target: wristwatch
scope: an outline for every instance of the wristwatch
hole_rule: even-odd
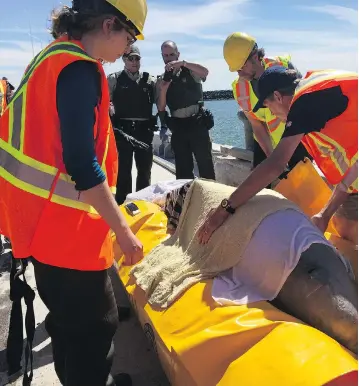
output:
[[[223,199],[221,203],[221,207],[228,212],[228,213],[233,214],[235,213],[235,209],[231,206],[229,200],[227,199]]]

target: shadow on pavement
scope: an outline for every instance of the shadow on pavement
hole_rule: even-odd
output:
[[[44,347],[42,347],[49,337],[46,331],[45,326],[45,322],[43,322],[36,327],[33,348],[34,346],[33,355],[34,358],[33,363],[33,369],[34,371],[53,362],[52,353],[52,348],[50,340]],[[23,375],[24,365],[24,353],[23,351],[22,366],[22,370],[14,374],[9,377],[7,375],[7,370],[6,349],[0,351],[0,386],[3,385],[4,379],[2,378],[8,378],[8,382],[14,382]],[[26,343],[26,339],[23,340],[24,347]],[[5,374],[2,377],[1,373]],[[39,345],[41,348],[37,349]]]

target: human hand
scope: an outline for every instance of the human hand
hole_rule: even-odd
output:
[[[133,233],[129,228],[120,232],[116,233],[116,239],[123,253],[124,257],[124,265],[128,266],[133,265],[139,262],[143,257],[143,245]]]
[[[182,67],[184,62],[181,60],[177,60],[175,61],[174,61],[167,63],[165,67],[165,71],[171,71],[175,69],[178,69]]]
[[[207,244],[211,237],[214,232],[225,222],[230,215],[228,212],[221,207],[217,207],[216,209],[212,209],[208,214],[204,222],[200,228],[197,236],[199,240],[200,244]]]
[[[330,219],[329,217],[325,216],[325,214],[321,213],[319,213],[313,216],[312,216],[311,220],[313,223],[313,224],[317,226],[322,233],[324,233],[328,227],[328,226]]]

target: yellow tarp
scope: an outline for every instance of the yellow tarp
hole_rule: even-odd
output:
[[[320,386],[341,375],[357,369],[357,361],[354,356],[329,337],[271,306],[268,302],[259,302],[244,306],[218,306],[211,297],[212,280],[199,283],[192,287],[167,310],[154,309],[147,303],[143,292],[128,275],[131,268],[121,266],[119,274],[146,334],[151,338],[168,378],[173,386],[240,386]],[[132,228],[144,245],[146,253],[166,238],[166,217],[155,204],[143,202],[136,202],[142,213],[132,218],[121,208]],[[121,264],[122,254],[118,245],[114,242],[116,259]]]
[[[298,205],[304,213],[311,217],[316,214],[322,209],[329,199],[331,195],[331,190],[325,182],[317,172],[312,164],[308,159],[304,162],[300,162],[290,173],[287,178],[280,181],[275,190]],[[331,221],[329,224],[328,231],[333,234],[337,234]]]

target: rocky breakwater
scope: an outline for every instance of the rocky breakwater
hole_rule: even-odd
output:
[[[234,99],[233,93],[232,90],[216,90],[212,91],[205,91],[204,94],[204,100],[225,100]]]

